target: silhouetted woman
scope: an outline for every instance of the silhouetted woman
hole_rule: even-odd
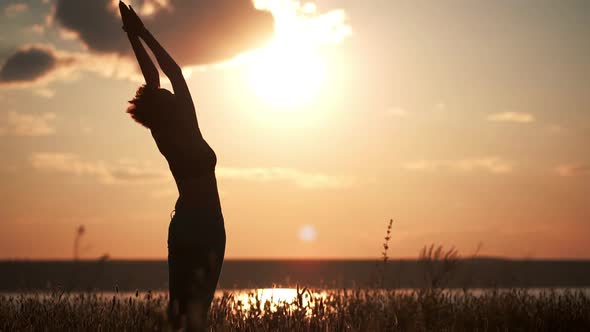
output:
[[[159,150],[167,160],[179,192],[179,197],[175,206],[175,213],[169,225],[168,242],[169,287],[170,299],[168,311],[170,320],[175,327],[180,327],[185,317],[187,330],[201,330],[206,327],[208,311],[214,295],[224,256],[226,236],[215,175],[216,155],[203,138],[199,129],[194,106],[189,90],[179,66],[144,26],[141,20],[132,9],[120,2],[119,6],[124,26],[146,82],[138,90],[127,111],[135,121],[150,129]],[[160,87],[158,71],[143,47],[140,38],[144,40],[155,56],[160,67],[172,84],[174,94]]]

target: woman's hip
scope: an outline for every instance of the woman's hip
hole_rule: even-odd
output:
[[[168,237],[168,248],[181,248],[197,250],[206,248],[210,250],[224,251],[226,239],[224,220],[222,215],[215,213],[211,214],[207,213],[194,213],[176,212],[172,218],[169,226]]]

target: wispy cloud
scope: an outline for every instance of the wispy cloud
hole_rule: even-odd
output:
[[[399,107],[392,107],[387,110],[386,109],[386,114],[391,116],[400,117],[404,117],[408,115],[409,113],[406,109]]]
[[[100,175],[108,173],[106,165],[101,162],[97,163],[81,161],[78,156],[74,154],[58,153],[50,153],[43,152],[39,153],[34,153],[31,157],[31,163],[34,168],[44,170],[48,170],[79,175]]]
[[[547,127],[547,129],[550,133],[555,134],[560,134],[566,132],[567,130],[564,126],[558,125],[551,125]]]
[[[13,16],[17,14],[25,11],[29,8],[28,4],[24,3],[14,3],[6,6],[3,11],[4,15],[9,16]]]
[[[150,192],[150,196],[153,198],[162,198],[173,197],[178,195],[178,190],[173,188],[165,188],[161,189],[157,189]]]
[[[40,88],[35,90],[34,89],[33,93],[38,96],[49,99],[54,97],[56,92],[54,90],[46,88]]]
[[[415,171],[434,171],[447,170],[463,172],[485,171],[494,174],[503,174],[513,172],[513,164],[510,162],[498,157],[485,157],[483,158],[464,159],[454,160],[425,160],[410,162],[403,165],[404,169]]]
[[[45,30],[45,26],[40,24],[33,24],[33,25],[24,29],[24,32],[33,34],[40,35],[44,34]]]
[[[280,181],[291,182],[299,187],[307,189],[330,188],[341,188],[351,186],[355,182],[353,178],[345,176],[329,175],[320,173],[308,172],[290,168],[272,167],[274,168],[242,168],[218,167],[216,173],[220,178],[233,179],[262,182]]]
[[[37,170],[51,171],[81,176],[90,176],[95,177],[101,182],[106,184],[119,183],[149,183],[167,181],[171,178],[169,170],[148,164],[131,160],[107,163],[103,161],[89,161],[81,159],[78,155],[67,153],[40,152],[31,155],[31,165]],[[271,168],[245,168],[217,167],[216,176],[221,179],[229,179],[258,182],[289,182],[299,187],[307,189],[332,188],[343,188],[353,184],[353,179],[348,177],[301,171],[296,169],[275,167]],[[152,196],[164,196],[172,194],[171,190],[152,192]]]
[[[576,163],[578,164],[566,164],[560,165],[555,168],[555,170],[558,175],[566,177],[571,176],[575,176],[585,174],[590,174],[590,164],[580,163]]]
[[[100,182],[108,184],[119,183],[149,183],[166,181],[170,179],[169,173],[167,170],[154,167],[150,165],[132,161],[109,163],[102,161],[89,161],[83,160],[75,154],[46,152],[41,152],[37,153],[33,153],[30,160],[33,168],[40,170],[51,171],[81,176],[92,176],[97,178]]]
[[[535,118],[533,114],[522,112],[502,112],[500,113],[496,113],[488,115],[487,118],[488,121],[497,122],[503,122],[524,123],[531,123],[535,121]]]
[[[51,135],[55,133],[55,129],[53,125],[53,121],[56,117],[55,113],[47,112],[37,114],[33,113],[28,113],[24,114],[13,111],[9,111],[9,112],[0,116],[0,136],[24,136],[31,137]]]
[[[446,103],[442,101],[439,101],[439,102],[435,104],[434,109],[435,111],[440,112],[445,112],[448,108]]]
[[[170,0],[144,0],[139,9],[141,15],[144,16],[149,16],[153,15],[162,10],[165,10],[172,11],[173,9],[171,5]]]

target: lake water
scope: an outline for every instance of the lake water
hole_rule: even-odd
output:
[[[334,296],[353,295],[357,290],[327,289],[317,289],[313,290],[290,288],[264,288],[262,289],[224,289],[216,291],[215,295],[217,299],[227,300],[235,310],[247,312],[253,308],[258,308],[262,312],[276,312],[280,306],[284,309],[286,305],[292,309],[305,308],[308,315],[312,314],[313,309],[317,303],[321,303]],[[88,293],[78,292],[68,293],[74,298],[80,295],[95,295],[108,301],[115,297],[125,302],[131,298],[137,301],[144,301],[151,298],[163,297],[165,301],[160,303],[166,303],[167,292],[163,291],[156,292],[106,292]],[[518,290],[523,291],[530,295],[537,296],[550,293],[561,294],[567,292],[581,292],[590,298],[590,288],[571,288],[537,289]],[[0,297],[20,296],[29,297],[54,297],[56,293],[1,293]],[[474,296],[479,296],[494,291],[493,289],[471,289],[466,292]],[[416,289],[398,289],[394,293],[411,295],[417,291]],[[449,294],[461,296],[466,291],[457,289],[443,291]],[[390,294],[393,290],[371,290],[371,295],[379,295],[380,291],[383,295]],[[500,293],[510,292],[515,289],[495,289]],[[14,301],[15,306],[20,301]],[[361,298],[365,295],[361,292]]]
[[[269,301],[277,303],[280,302],[286,302],[290,303],[296,300],[299,293],[303,299],[307,296],[320,297],[326,298],[330,294],[346,292],[349,296],[354,293],[355,289],[312,289],[282,288],[263,288],[259,289],[220,289],[215,292],[215,297],[220,298],[226,295],[232,295],[234,299],[246,302],[248,298],[257,298],[262,302]],[[158,291],[150,292],[140,291],[138,292],[97,292],[89,294],[97,294],[100,297],[111,298],[115,296],[122,298],[136,297],[142,299],[147,297],[168,296],[167,291]],[[551,293],[562,294],[566,292],[581,292],[590,297],[590,288],[530,288],[521,290],[530,295],[538,296],[544,293]],[[515,290],[508,288],[500,288],[498,289],[470,289],[466,290],[467,293],[475,296],[480,296],[495,290],[501,293],[509,292]],[[42,292],[19,293],[15,292],[0,293],[0,296],[16,296],[20,295],[31,296],[52,296],[52,293]],[[373,290],[376,292],[383,292],[385,293],[394,291],[400,294],[411,294],[419,290],[417,289],[398,289],[394,290]],[[460,295],[466,291],[460,289],[447,289],[443,292]],[[84,292],[71,292],[69,295],[88,294]]]

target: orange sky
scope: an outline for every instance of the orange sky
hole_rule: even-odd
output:
[[[590,258],[590,153],[590,41],[590,8],[586,1],[536,1],[475,3],[465,0],[450,3],[348,0],[303,5],[296,1],[257,2],[257,8],[271,10],[275,20],[275,38],[258,50],[244,49],[237,58],[222,59],[215,65],[190,64],[185,67],[203,134],[218,155],[217,175],[228,236],[226,258],[378,258],[388,219],[395,219],[389,254],[393,257],[415,257],[422,246],[434,243],[457,247],[462,255],[471,256],[481,242],[479,254],[520,258]],[[80,257],[91,259],[106,253],[115,258],[166,258],[166,231],[177,193],[173,180],[148,131],[130,120],[124,109],[139,83],[134,63],[123,57],[99,52],[80,34],[67,33],[57,20],[49,23],[55,1],[4,1],[0,6],[0,65],[25,45],[45,45],[59,61],[55,68],[34,82],[9,82],[7,68],[0,72],[0,258],[71,259],[76,227],[85,225]]]

